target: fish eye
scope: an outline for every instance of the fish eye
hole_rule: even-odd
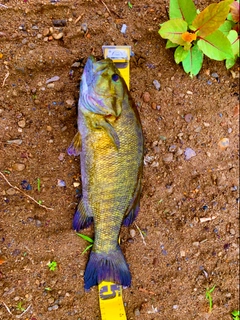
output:
[[[112,80],[115,82],[117,82],[119,79],[120,78],[118,74],[113,74],[112,76]]]

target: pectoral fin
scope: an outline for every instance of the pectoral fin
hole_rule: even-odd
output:
[[[120,146],[120,141],[117,133],[111,124],[104,119],[101,119],[96,125],[96,127],[100,127],[104,128],[107,133],[109,137],[113,142],[117,149],[118,151]]]
[[[72,155],[77,156],[80,154],[82,145],[81,137],[80,132],[77,132],[72,141],[70,145],[67,150],[68,155]]]

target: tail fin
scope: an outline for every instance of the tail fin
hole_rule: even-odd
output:
[[[93,251],[91,252],[84,276],[85,288],[87,291],[91,287],[98,284],[103,281],[110,281],[125,286],[131,286],[131,275],[127,264],[121,250],[119,246],[113,251],[107,254],[105,253],[97,253]]]

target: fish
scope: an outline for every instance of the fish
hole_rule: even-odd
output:
[[[130,270],[119,245],[119,234],[122,225],[129,226],[135,219],[139,211],[143,165],[143,148],[144,144],[142,127],[138,111],[133,102],[126,84],[112,60],[108,58],[98,61],[91,55],[85,65],[80,84],[80,92],[78,106],[78,130],[67,151],[69,155],[80,156],[82,195],[73,218],[73,229],[77,231],[88,227],[94,222],[94,243],[84,273],[84,288],[87,290],[103,281],[110,281],[126,287],[131,286],[131,275]]]

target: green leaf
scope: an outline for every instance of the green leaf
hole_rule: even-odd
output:
[[[178,44],[174,43],[169,40],[167,40],[166,45],[165,49],[166,47],[166,49],[173,48],[178,46]]]
[[[77,233],[78,236],[87,241],[91,243],[95,242],[94,241],[93,239],[83,234],[79,233]]]
[[[172,42],[180,45],[184,45],[186,43],[185,42],[181,37],[182,33],[186,32],[187,30],[187,22],[186,22],[179,18],[176,18],[163,23],[159,31],[158,31],[161,37],[165,39],[169,39]]]
[[[93,245],[94,244],[91,244],[87,246],[82,253],[82,255],[90,249]]]
[[[189,24],[193,23],[192,22],[195,18],[197,14],[197,13],[194,2],[191,0],[170,0],[170,4],[169,13],[170,19],[179,18],[183,19],[184,20]]]
[[[229,12],[232,0],[227,0],[216,3],[211,4],[207,7],[193,20],[192,25],[194,27],[197,29],[199,37],[204,38],[218,29],[224,22]]]
[[[217,30],[203,39],[202,39],[198,41],[198,46],[199,48],[205,55],[214,60],[218,60],[219,61],[224,60],[229,58],[233,58],[233,54],[230,41],[228,39],[221,31]]]
[[[230,21],[226,20],[219,28],[218,30],[220,30],[223,34],[227,36],[229,32],[232,28],[234,24],[232,21]]]
[[[183,17],[180,10],[179,5],[179,1],[177,0],[170,0],[169,9],[169,15],[170,19],[180,18],[183,19]]]
[[[227,37],[231,44],[232,50],[234,56],[237,55],[235,56],[239,55],[239,39],[238,34],[236,30],[231,30],[227,36]]]
[[[190,75],[191,77],[198,74],[201,69],[203,62],[203,55],[196,44],[188,51],[188,55],[186,57],[182,62],[183,68],[186,73],[190,73]]]
[[[188,51],[184,50],[185,49],[181,46],[178,46],[175,51],[174,54],[174,58],[176,63],[178,64],[184,60],[188,54]]]
[[[225,64],[227,69],[229,69],[235,65],[237,58],[237,56],[233,57],[235,58],[226,59],[226,63]]]

